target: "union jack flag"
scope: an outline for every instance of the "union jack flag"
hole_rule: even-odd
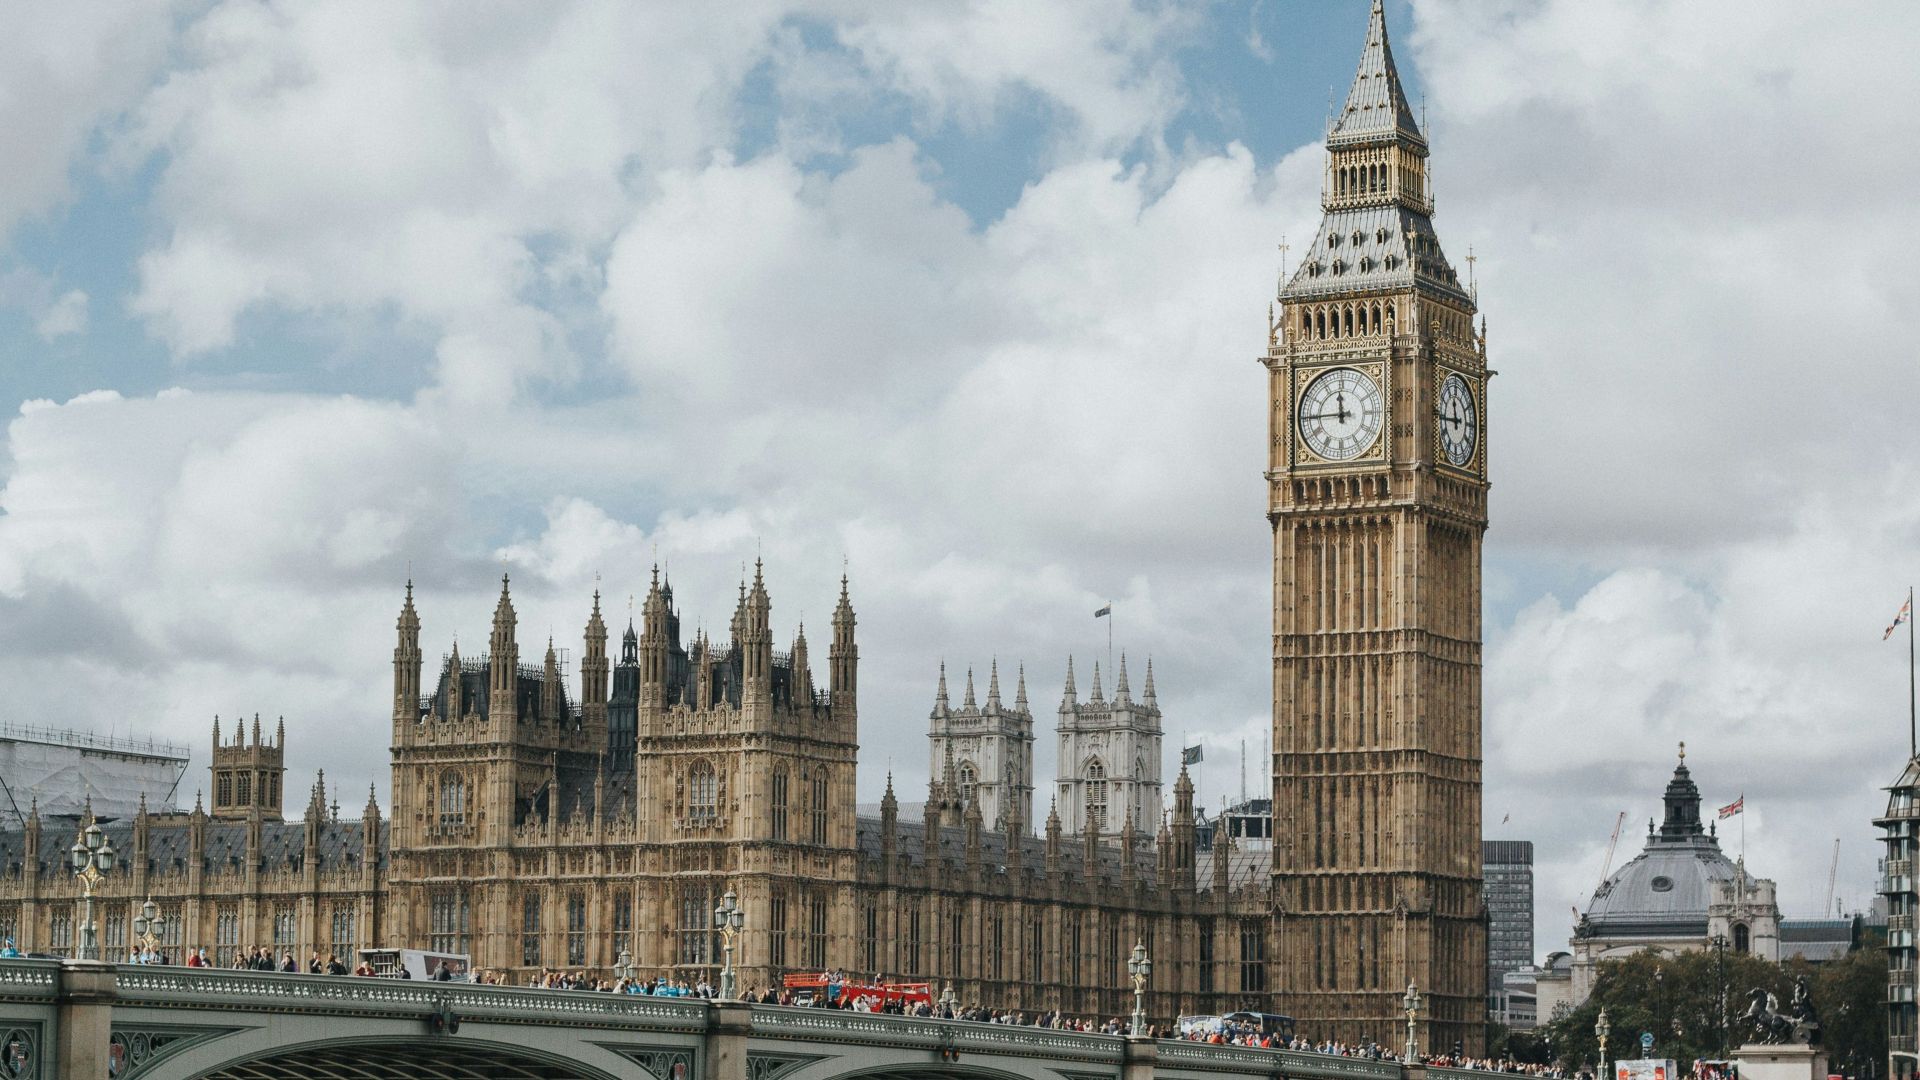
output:
[[[1912,600],[1910,596],[1899,610],[1896,617],[1883,634],[1883,641],[1888,639],[1900,625],[1910,620]]]
[[[1744,796],[1743,794],[1733,802],[1718,809],[1718,819],[1724,819],[1743,813]]]

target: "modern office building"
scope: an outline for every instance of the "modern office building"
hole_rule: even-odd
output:
[[[1913,1080],[1920,1057],[1916,1052],[1916,1010],[1916,952],[1913,922],[1920,898],[1915,886],[1916,822],[1920,822],[1920,805],[1915,801],[1920,792],[1920,757],[1913,757],[1890,790],[1886,813],[1874,822],[1882,831],[1885,848],[1880,891],[1886,901],[1887,919],[1885,946],[1888,952],[1889,982],[1887,996],[1889,1057],[1886,1074],[1889,1080]]]

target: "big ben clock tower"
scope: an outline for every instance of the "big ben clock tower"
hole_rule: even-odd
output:
[[[1395,71],[1380,0],[1375,0],[1359,68],[1345,106],[1330,128],[1321,227],[1280,296],[1264,362],[1270,373],[1269,512],[1274,542],[1274,888],[1278,958],[1276,1007],[1310,1028],[1400,1045],[1408,983],[1418,988],[1421,1050],[1480,1049],[1485,1017],[1485,928],[1481,889],[1481,541],[1487,522],[1486,335],[1474,333],[1475,299],[1445,257],[1432,225],[1427,146]]]

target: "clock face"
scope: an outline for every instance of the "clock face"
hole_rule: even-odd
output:
[[[1448,462],[1457,467],[1465,467],[1473,460],[1477,443],[1478,428],[1477,409],[1471,388],[1464,378],[1456,374],[1449,374],[1440,385],[1437,405],[1438,427],[1441,448]]]
[[[1384,400],[1378,385],[1369,375],[1351,368],[1336,368],[1317,377],[1308,385],[1300,400],[1297,417],[1301,438],[1313,453],[1328,461],[1347,461],[1360,456],[1374,445],[1384,424]]]

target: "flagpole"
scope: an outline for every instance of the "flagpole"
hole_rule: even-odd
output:
[[[1910,694],[1910,758],[1920,755],[1920,748],[1916,748],[1916,715],[1914,626],[1911,614],[1909,614],[1908,622],[1909,628]],[[1910,612],[1914,593],[1913,588],[1910,584],[1908,606]]]
[[[1111,601],[1109,601],[1107,618],[1108,634],[1107,650],[1109,655],[1108,673],[1110,679],[1117,680],[1116,670],[1113,663],[1113,628],[1114,618]]]

